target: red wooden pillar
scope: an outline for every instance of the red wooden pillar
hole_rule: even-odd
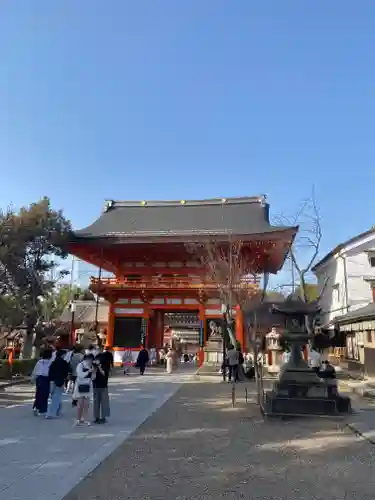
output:
[[[155,345],[158,350],[162,347],[164,342],[163,339],[164,325],[164,321],[163,312],[159,310],[155,309],[153,310],[153,314],[152,327],[153,331],[152,333]]]
[[[144,304],[143,321],[144,319],[145,329],[145,337],[144,342],[146,349],[150,349],[150,324],[149,309],[148,305]]]
[[[106,340],[106,347],[113,348],[114,338],[114,325],[115,319],[114,304],[111,303],[109,310],[108,317],[108,324]]]
[[[205,316],[205,307],[202,303],[199,307],[200,332],[200,347],[198,355],[198,366],[200,367],[203,365],[204,361],[204,346],[206,345],[207,339],[206,317]]]
[[[242,352],[244,352],[246,348],[245,342],[244,327],[244,323],[243,312],[238,304],[236,307],[236,320],[235,318],[236,326],[236,339],[241,345]]]

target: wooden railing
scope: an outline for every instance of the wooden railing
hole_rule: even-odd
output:
[[[186,289],[216,289],[227,285],[211,281],[198,279],[199,278],[183,278],[175,277],[171,278],[155,277],[119,278],[100,278],[91,277],[90,282],[93,288],[103,287],[126,288],[137,288],[141,289],[150,288],[166,288],[173,289],[177,288]],[[250,289],[258,287],[253,281],[247,281],[245,280],[237,285],[234,285],[233,288]]]

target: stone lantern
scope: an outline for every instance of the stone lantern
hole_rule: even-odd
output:
[[[338,413],[350,411],[350,398],[339,394],[329,395],[325,384],[309,366],[302,356],[302,349],[311,338],[305,327],[305,320],[306,316],[314,317],[320,310],[316,303],[308,304],[298,301],[290,300],[279,306],[274,306],[272,311],[285,317],[286,330],[283,337],[291,347],[291,354],[289,360],[282,367],[279,378],[271,391],[266,392],[263,410],[268,415],[292,416],[307,415],[334,415]]]
[[[266,345],[267,357],[268,371],[270,374],[274,374],[278,373],[280,369],[281,355],[280,335],[277,330],[276,326],[273,326],[270,332],[266,336]]]

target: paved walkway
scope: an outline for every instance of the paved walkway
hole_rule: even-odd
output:
[[[87,427],[73,427],[74,413],[69,403],[65,405],[64,416],[57,420],[50,421],[32,416],[33,387],[26,385],[9,388],[0,394],[0,473],[0,500],[59,500],[111,453],[143,422],[177,391],[183,382],[192,375],[192,371],[188,372],[180,371],[170,377],[157,369],[144,376],[116,377],[112,378],[110,388],[112,417],[107,425]]]
[[[255,403],[254,386],[249,384],[249,404],[244,402],[244,385],[239,385],[236,408],[231,407],[230,387],[208,377],[200,381],[191,380],[133,434],[106,460],[68,495],[65,500],[113,500],[117,499],[140,500],[172,500],[176,499],[205,500],[252,498],[266,500],[312,500],[373,499],[375,489],[375,446],[350,431],[345,422],[322,419],[277,420],[263,421]]]

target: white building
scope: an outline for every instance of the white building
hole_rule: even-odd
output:
[[[336,247],[314,266],[313,271],[317,278],[321,296],[320,304],[322,308],[321,321],[322,326],[328,324],[335,318],[360,308],[374,301],[373,288],[375,284],[375,226],[373,228],[352,238]]]

